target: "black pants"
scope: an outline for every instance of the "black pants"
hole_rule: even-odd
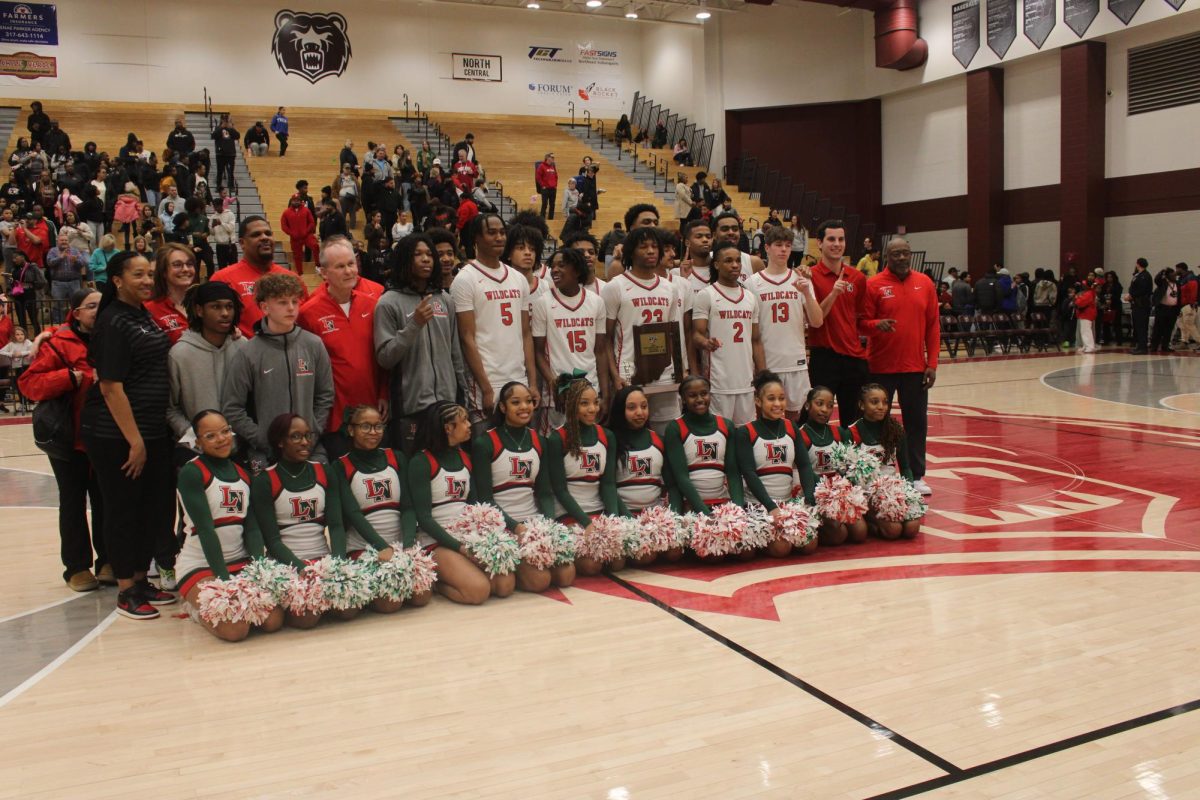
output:
[[[861,416],[859,405],[862,388],[867,381],[868,371],[866,360],[844,355],[828,348],[812,348],[809,367],[812,386],[824,386],[833,392],[838,404],[840,424],[847,427]]]
[[[336,460],[349,453],[351,445],[350,439],[340,431],[323,433],[320,437],[320,441],[326,455],[328,462],[332,463]]]
[[[557,191],[556,187],[544,187],[539,190],[541,197],[541,204],[540,215],[549,220],[554,219],[554,215],[556,204],[556,199]]]
[[[1173,333],[1180,311],[1180,305],[1168,306],[1160,304],[1156,306],[1153,330],[1150,340],[1150,351],[1169,349]]]
[[[277,133],[276,137],[279,143],[280,148],[279,153],[280,157],[284,156],[288,147],[288,133]]]
[[[233,172],[235,157],[234,155],[223,155],[218,153],[216,157],[217,169],[217,186],[218,190],[227,186],[232,191],[236,189]],[[228,183],[224,183],[224,179],[227,174],[228,179]]]
[[[20,326],[26,329],[27,336],[31,339],[40,333],[39,310],[37,303],[36,292],[26,287],[26,291],[21,294],[13,296],[14,314],[20,322]]]
[[[205,280],[211,279],[214,269],[214,254],[212,249],[207,243],[197,240],[193,247],[197,264],[197,275],[198,269],[202,263],[205,269]]]
[[[69,579],[71,575],[108,563],[103,535],[103,502],[96,475],[85,452],[74,451],[69,459],[49,459],[58,487],[60,504],[59,509],[60,556],[64,568],[63,579]],[[86,513],[87,503],[90,498],[92,512],[92,521],[90,530]],[[93,562],[93,547],[96,556]]]
[[[125,440],[88,437],[86,443],[91,464],[97,476],[105,510],[103,529],[108,558],[117,579],[131,579],[135,573],[147,571],[152,556],[162,567],[173,568],[175,562],[176,544],[174,533],[174,471],[172,463],[172,447],[167,439],[146,441],[147,459],[141,474],[135,479],[127,477],[120,467],[128,459],[129,445]]]
[[[390,425],[391,439],[391,446],[395,449],[401,450],[406,456],[411,457],[416,449],[416,441],[419,428],[426,418],[426,414],[416,414],[405,416],[394,416]]]
[[[883,386],[888,396],[889,413],[896,394],[898,392],[909,460],[909,464],[914,480],[923,478],[926,470],[926,444],[928,424],[927,408],[928,404],[928,390],[923,386],[924,373],[884,373],[871,375],[871,380]]]
[[[238,260],[237,251],[237,246],[232,243],[218,243],[215,247],[215,252],[218,269],[231,265]]]
[[[1145,351],[1147,348],[1147,343],[1149,336],[1149,329],[1150,309],[1148,305],[1144,306],[1134,305],[1131,309],[1132,324],[1133,332],[1132,346],[1134,350]]]

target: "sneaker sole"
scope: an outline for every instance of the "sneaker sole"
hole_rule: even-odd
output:
[[[127,618],[135,620],[147,620],[159,618],[160,614],[157,612],[151,615],[147,614],[138,614],[118,607],[116,610],[118,614]]]
[[[84,593],[97,590],[100,585],[97,581],[92,584],[80,587],[73,586],[69,583],[67,583],[68,588],[78,593]]]
[[[178,602],[178,596],[173,596],[169,599],[154,599],[144,598],[146,602],[155,607],[172,605]]]

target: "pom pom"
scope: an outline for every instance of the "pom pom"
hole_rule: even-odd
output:
[[[274,598],[269,591],[253,582],[237,576],[225,580],[217,579],[200,584],[198,595],[198,612],[201,619],[210,625],[245,622],[260,625],[265,622],[276,605]]]
[[[316,573],[307,568],[302,572],[297,572],[289,585],[283,601],[286,608],[295,615],[304,616],[324,613],[330,607],[325,597],[323,584]]]
[[[447,527],[447,531],[453,536],[461,541],[474,534],[486,534],[505,530],[505,522],[502,512],[495,506],[483,503],[466,505],[459,516]]]
[[[775,530],[777,535],[797,548],[802,548],[816,540],[819,531],[820,517],[815,510],[802,501],[784,503],[778,506],[781,513],[775,518]]]
[[[879,519],[890,522],[903,522],[908,514],[908,499],[905,486],[908,482],[900,475],[892,473],[879,475],[873,480],[868,489],[868,496],[870,507]]]
[[[394,602],[402,602],[410,598],[413,593],[412,559],[406,552],[398,548],[393,548],[392,558],[388,561],[380,561],[376,550],[368,546],[357,562],[362,572],[366,574],[370,585],[370,592],[373,598],[379,598]]]
[[[863,447],[849,443],[835,442],[830,449],[830,464],[841,475],[845,477],[854,485],[864,487],[868,485],[879,470],[881,465],[877,456]]]
[[[656,552],[653,548],[653,541],[646,533],[636,519],[630,518],[622,518],[622,544],[623,554],[629,558],[639,559],[647,557]]]
[[[462,536],[461,541],[471,556],[478,561],[483,570],[491,577],[513,573],[520,562],[520,548],[515,538],[501,526],[497,528],[492,528],[482,531],[473,531]]]
[[[852,523],[861,519],[868,509],[867,497],[862,487],[853,485],[847,478],[840,476],[827,476],[819,481],[815,490],[816,507],[822,518],[842,523]]]
[[[660,505],[645,508],[637,515],[637,522],[641,530],[643,540],[647,542],[650,552],[659,553],[686,546],[687,527],[681,523],[682,518],[677,515],[667,506]]]
[[[431,591],[437,579],[437,565],[431,554],[427,552],[420,546],[413,546],[401,554],[409,560],[412,586],[412,595],[417,596],[425,594]]]
[[[774,520],[769,512],[762,505],[753,505],[746,510],[747,525],[740,546],[740,552],[751,552],[765,548],[775,539],[776,535]]]
[[[741,548],[748,524],[748,519],[746,510],[729,502],[715,508],[711,517],[698,516],[695,521],[696,527],[692,530],[691,541],[692,548],[700,557],[723,556],[738,552]]]
[[[242,578],[266,590],[271,596],[275,604],[283,604],[298,574],[295,567],[267,558],[255,558],[237,574]]]
[[[617,560],[623,557],[627,530],[632,521],[609,515],[603,515],[594,519],[588,529],[581,534],[577,546],[577,553],[579,557],[591,558],[603,563]]]
[[[323,595],[329,609],[346,610],[361,608],[374,599],[372,583],[369,570],[361,568],[356,562],[345,558],[326,556],[310,566],[306,571],[313,573],[321,584]]]
[[[521,561],[538,569],[545,569],[574,562],[576,546],[575,538],[568,527],[551,519],[538,516],[525,521],[524,530],[518,537]]]
[[[905,480],[905,494],[907,502],[907,508],[904,521],[910,521],[922,519],[926,514],[928,510],[928,504],[925,498],[916,487],[914,482],[910,482]]]

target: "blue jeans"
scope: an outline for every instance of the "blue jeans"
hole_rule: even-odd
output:
[[[80,288],[81,284],[79,280],[69,281],[51,280],[51,296],[53,301],[51,309],[52,323],[56,325],[61,324],[65,321],[67,312],[69,308],[69,300],[74,291]]]

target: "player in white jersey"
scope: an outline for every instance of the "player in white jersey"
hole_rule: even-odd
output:
[[[558,250],[550,259],[550,271],[553,288],[534,302],[531,325],[539,371],[546,385],[554,386],[560,374],[572,374],[577,370],[585,374],[588,381],[604,398],[610,396],[611,373],[607,360],[609,350],[606,329],[606,306],[601,296],[585,288],[589,274],[586,261],[577,250]],[[560,414],[557,425],[563,424]]]
[[[508,230],[504,249],[501,256],[501,261],[520,273],[527,280],[529,288],[528,303],[531,310],[535,300],[549,291],[550,283],[546,267],[541,264],[541,256],[544,239],[535,228],[524,225],[517,224],[511,226]]]
[[[722,242],[730,242],[740,249],[740,279],[743,283],[747,281],[755,274],[763,270],[765,266],[760,257],[741,251],[742,224],[740,219],[733,211],[719,213],[712,219],[713,243],[714,247]]]
[[[598,262],[597,255],[599,245],[594,237],[586,231],[577,230],[565,236],[560,245],[560,249],[566,249],[577,250],[585,259],[589,272],[588,281],[584,284],[588,290],[600,295],[603,286],[609,281],[599,278],[600,273],[597,267]]]
[[[795,423],[810,387],[805,339],[805,326],[818,327],[823,323],[824,315],[814,293],[806,266],[792,270],[787,265],[791,252],[792,236],[790,230],[781,226],[767,227],[765,237],[768,260],[767,268],[753,275],[747,284],[760,300],[760,328],[767,369],[777,374],[782,381],[787,399],[787,417]]]
[[[693,311],[693,339],[697,348],[708,353],[713,413],[731,419],[735,425],[743,425],[755,417],[752,383],[754,375],[764,367],[764,357],[760,334],[758,297],[739,283],[741,263],[738,247],[723,241],[712,251],[717,280],[696,296]]]
[[[679,277],[686,281],[694,294],[703,290],[709,285],[712,274],[711,252],[713,243],[712,229],[708,220],[698,219],[690,222],[685,226],[683,234],[683,257],[676,271]]]
[[[679,318],[679,305],[673,284],[657,275],[655,270],[662,253],[658,232],[651,228],[639,228],[630,233],[625,242],[624,258],[626,271],[605,286],[603,290],[607,317],[607,333],[613,351],[612,368],[614,390],[632,383],[636,372],[634,330],[635,326],[670,322],[677,323]],[[668,367],[654,380],[643,385],[650,399],[651,425],[664,431],[667,424],[678,416],[679,408],[672,368]]]
[[[679,316],[679,332],[683,362],[682,369],[684,375],[690,374],[694,371],[690,365],[700,363],[691,339],[694,294],[687,280],[678,274],[678,254],[680,247],[680,240],[675,234],[659,229],[658,233],[663,254],[655,271],[658,275],[672,283],[676,291],[676,304]]]
[[[629,207],[624,216],[624,225],[627,233],[639,227],[657,228],[660,223],[660,213],[655,205],[644,203],[638,203]],[[614,246],[610,259],[605,259],[606,271],[605,278],[610,281],[625,270],[623,259],[624,242],[619,242]],[[568,236],[563,246],[570,246],[566,243],[573,237]],[[598,250],[594,238],[592,238],[593,247]]]
[[[474,424],[481,429],[484,421],[493,409],[499,387],[512,380],[536,385],[536,369],[528,311],[529,282],[525,277],[502,262],[500,257],[506,243],[506,232],[503,220],[497,214],[485,213],[474,218],[464,232],[464,241],[473,249],[475,257],[462,267],[451,286],[464,359],[468,368],[468,407]],[[535,406],[539,398],[534,390]]]

